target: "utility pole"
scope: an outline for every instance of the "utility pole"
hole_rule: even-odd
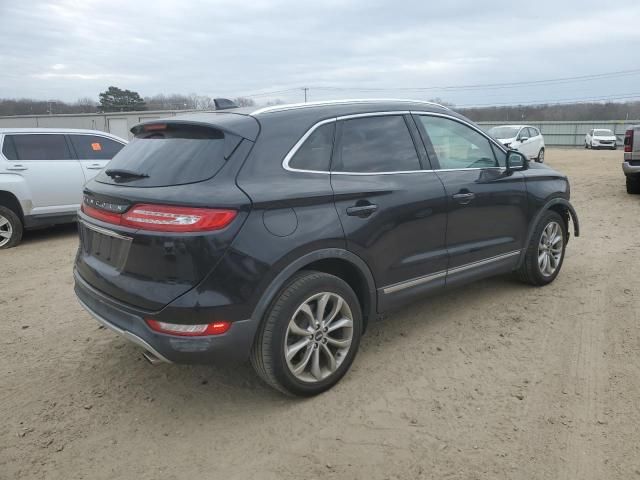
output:
[[[308,95],[307,95],[309,88],[307,87],[303,87],[302,89],[304,92],[304,102],[307,103]]]

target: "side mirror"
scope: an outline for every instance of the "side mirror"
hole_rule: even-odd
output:
[[[528,160],[523,154],[517,151],[511,150],[507,152],[506,163],[506,167],[507,171],[522,171],[528,169],[529,165]]]
[[[524,142],[528,140],[529,138],[530,137],[523,136],[521,137],[520,137],[519,141],[522,142]]]

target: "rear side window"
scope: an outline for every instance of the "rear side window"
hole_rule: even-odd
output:
[[[125,146],[115,141],[104,137],[92,135],[68,135],[79,159],[84,160],[110,160]]]
[[[10,160],[70,160],[71,156],[65,139],[63,135],[55,134],[23,134],[19,135],[6,135],[3,147],[3,154]]]
[[[400,116],[388,116],[357,118],[343,121],[339,153],[334,171],[372,173],[380,172],[412,171],[421,169],[417,153],[412,139],[404,118]]]
[[[18,159],[13,140],[10,136],[5,136],[3,143],[2,154],[9,160],[16,160]]]
[[[289,167],[302,170],[329,171],[334,139],[335,123],[331,122],[320,126],[314,130],[301,147],[297,151],[289,162]]]
[[[99,173],[95,180],[104,183],[111,183],[139,187],[153,187],[185,184],[203,181],[213,177],[222,167],[241,139],[233,135],[225,136],[224,132],[215,128],[187,125],[162,124],[149,126],[137,133],[134,139],[114,156],[107,168]]]

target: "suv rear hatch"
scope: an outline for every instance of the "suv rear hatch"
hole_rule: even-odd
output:
[[[214,119],[206,123],[174,119],[143,124],[131,129],[136,138],[115,156],[105,169],[85,186],[83,203],[79,218],[80,245],[76,260],[77,273],[92,287],[122,303],[148,311],[157,311],[198,284],[218,263],[242,225],[250,209],[250,199],[235,185],[235,177],[251,148],[258,132],[258,124],[254,117],[228,114],[205,114]]]

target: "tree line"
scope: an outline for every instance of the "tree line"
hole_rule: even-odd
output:
[[[99,101],[88,98],[81,98],[74,102],[67,102],[60,100],[38,100],[26,98],[15,99],[9,98],[0,98],[0,116],[33,115],[66,114],[140,111],[153,110],[215,110],[214,99],[208,96],[194,93],[186,95],[182,94],[160,94],[152,96],[143,97],[137,92],[112,86],[98,95]],[[254,106],[256,101],[245,97],[237,97],[232,100],[239,106]]]
[[[59,100],[38,100],[26,98],[16,99],[0,98],[0,116],[92,113],[155,110],[215,110],[214,99],[206,95],[190,94],[161,94],[143,97],[137,92],[111,86],[98,95],[99,102],[87,97],[73,102],[67,102]],[[640,119],[640,101],[628,102],[604,102],[538,105],[519,105],[470,108],[457,108],[452,104],[435,99],[439,103],[443,103],[465,115],[475,121],[503,121],[507,122],[544,121],[634,120]],[[239,106],[254,106],[256,102],[252,98],[238,97],[232,100]],[[282,104],[282,100],[275,100],[267,104]]]

